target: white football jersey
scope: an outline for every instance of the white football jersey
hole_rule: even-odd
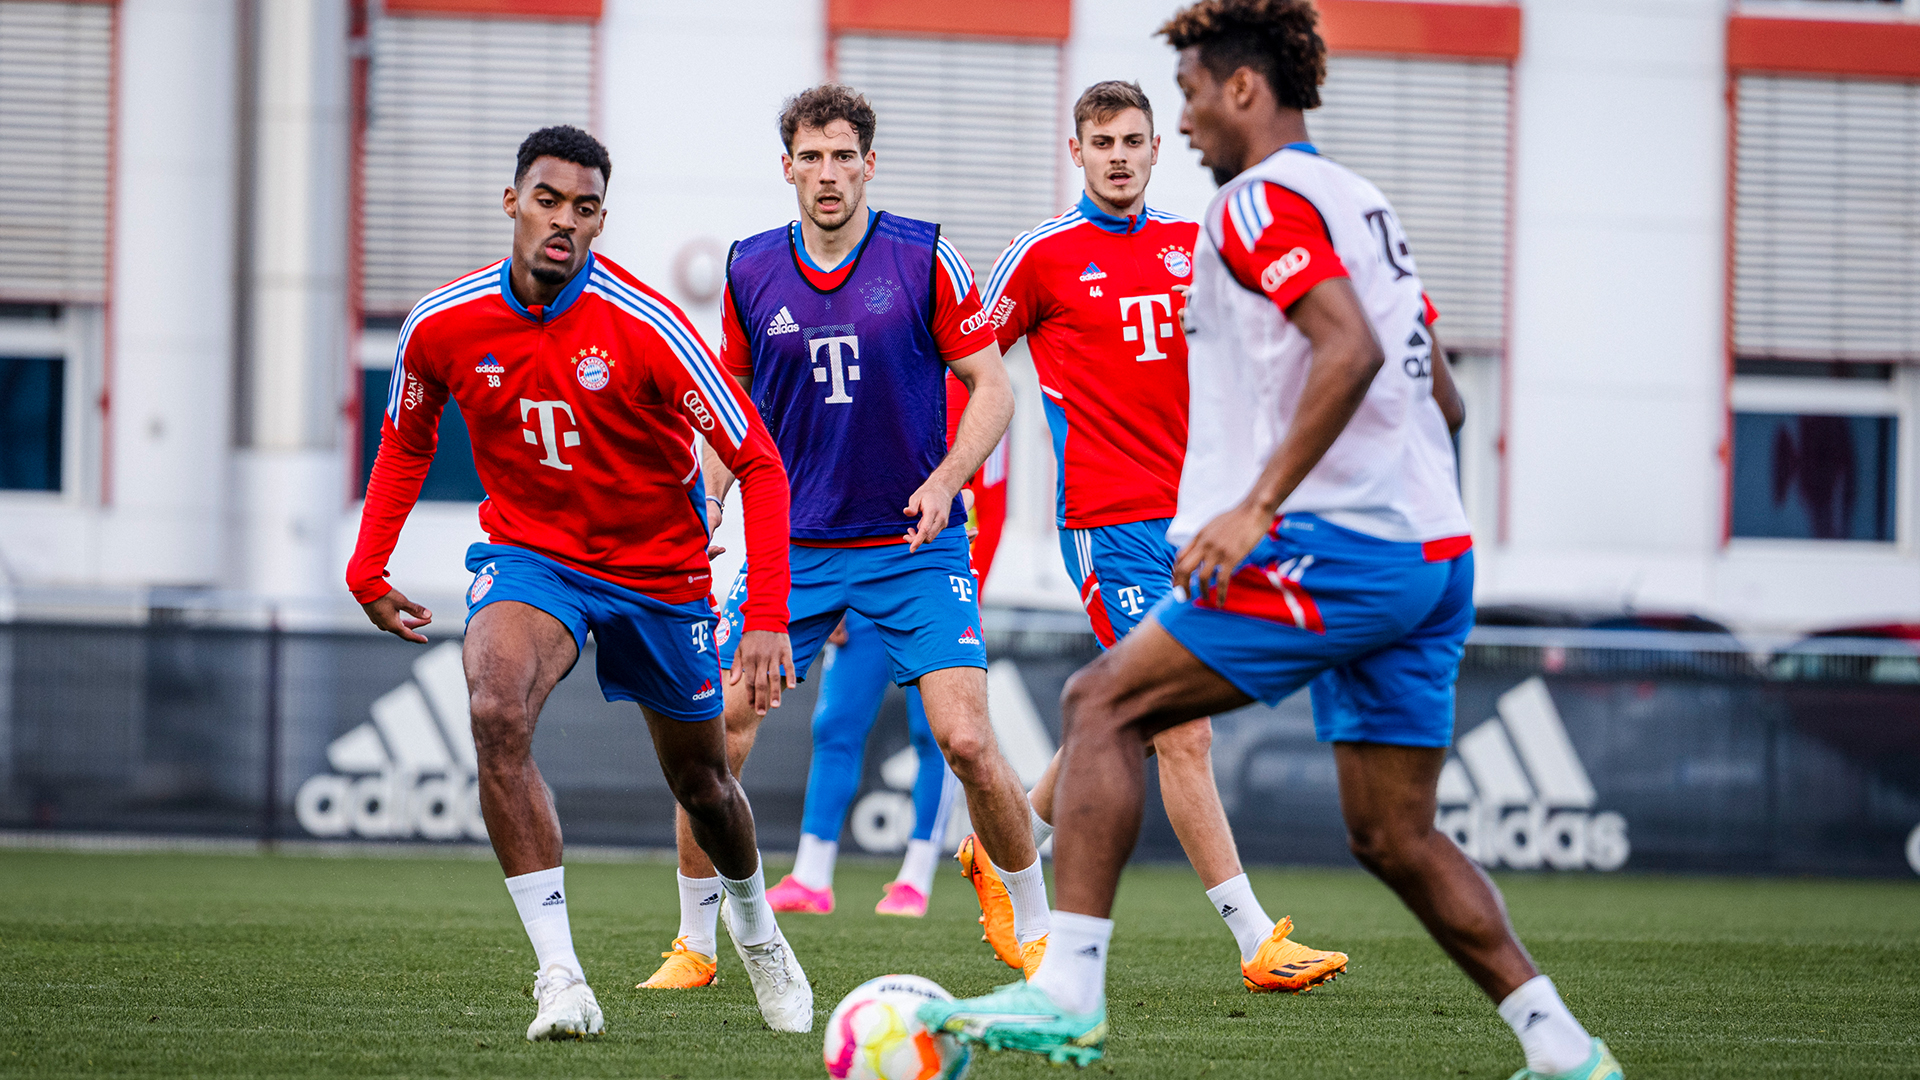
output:
[[[1267,180],[1298,194],[1317,210],[1386,357],[1353,420],[1282,506],[1281,513],[1313,513],[1345,528],[1392,541],[1421,542],[1464,535],[1469,529],[1457,488],[1455,458],[1446,422],[1432,396],[1432,336],[1426,329],[1423,289],[1399,222],[1381,191],[1356,173],[1311,151],[1286,147],[1222,186],[1202,219],[1192,291],[1187,306],[1190,394],[1189,434],[1175,517],[1168,538],[1182,546],[1208,521],[1243,500],[1290,427],[1308,376],[1312,345],[1268,295],[1240,284],[1219,251],[1226,230],[1260,227],[1229,208],[1234,196],[1251,184]],[[1282,258],[1267,270],[1283,279],[1290,272]]]

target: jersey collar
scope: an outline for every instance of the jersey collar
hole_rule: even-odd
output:
[[[543,324],[554,320],[566,312],[585,290],[595,266],[595,254],[590,250],[587,259],[552,302],[537,316],[517,299],[511,287],[511,258],[502,263],[500,273],[500,292],[506,302],[514,312],[531,321]]]
[[[1107,232],[1125,236],[1143,230],[1148,222],[1148,213],[1144,204],[1139,213],[1130,217],[1122,217],[1106,213],[1097,206],[1084,190],[1076,208],[1083,218]]]
[[[878,213],[869,206],[868,211],[867,228],[855,253],[831,270],[822,269],[812,259],[805,247],[798,219],[790,223],[790,235],[793,250],[801,261],[817,274],[828,275],[845,269],[851,260],[865,244],[866,237],[871,234]]]

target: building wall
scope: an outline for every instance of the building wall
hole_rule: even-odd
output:
[[[1486,457],[1471,480],[1482,600],[1699,611],[1745,628],[1784,629],[1913,616],[1920,603],[1914,500],[1906,495],[1899,544],[1725,540],[1727,121],[1724,0],[1526,0],[1515,84],[1510,331],[1503,363],[1464,380]],[[241,16],[239,0],[122,0],[113,301],[95,333],[111,382],[104,429],[82,439],[83,475],[59,498],[0,494],[0,554],[23,585],[252,587],[237,555],[277,544],[231,494],[241,488],[233,418]],[[714,276],[727,242],[793,218],[793,191],[780,177],[775,116],[782,97],[828,74],[826,0],[794,5],[763,0],[701,8],[608,0],[598,30],[596,126],[616,161],[602,251],[683,304],[702,332],[717,341],[719,304],[694,291]],[[1139,78],[1155,102],[1163,145],[1149,200],[1163,209],[1198,217],[1213,186],[1180,135],[1172,53],[1152,33],[1173,6],[1166,0],[1078,2],[1064,56],[1063,111],[1082,86],[1102,78]],[[1016,420],[1015,511],[989,602],[1074,607],[1049,522],[1052,468],[1042,423],[1028,415]],[[466,581],[460,551],[479,534],[470,505],[430,504],[417,511],[392,562],[397,584],[451,614]],[[322,493],[304,516],[322,536],[327,574],[300,574],[287,591],[352,616],[338,573],[352,547],[359,508]],[[1914,491],[1920,382],[1903,370],[1889,390],[1903,399],[1903,491]],[[737,511],[724,528],[716,579],[727,580],[742,553]],[[1060,207],[1077,197],[1080,177],[1060,150]],[[1023,356],[1010,363],[1037,412]]]

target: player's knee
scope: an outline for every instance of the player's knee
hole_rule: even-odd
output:
[[[1061,702],[1063,729],[1063,738],[1070,738],[1077,732],[1087,733],[1090,723],[1110,728],[1117,719],[1114,696],[1115,683],[1102,664],[1096,663],[1072,675],[1063,688]]]
[[[971,786],[985,775],[993,759],[999,752],[990,728],[983,724],[964,725],[951,733],[941,742],[941,750],[958,778]]]
[[[530,753],[532,729],[531,717],[524,702],[483,692],[475,692],[470,701],[471,726],[477,758],[483,765],[488,762],[521,758]]]
[[[1418,861],[1422,838],[1409,829],[1382,822],[1349,822],[1347,829],[1348,845],[1355,858],[1364,866],[1382,879],[1391,881],[1406,875]]]
[[[676,800],[690,816],[704,823],[722,820],[728,815],[738,790],[724,769],[696,767],[684,770],[674,777],[672,785]]]
[[[1209,719],[1203,718],[1170,728],[1157,734],[1153,740],[1153,746],[1161,758],[1163,769],[1169,763],[1185,764],[1202,762],[1210,759],[1212,731]]]

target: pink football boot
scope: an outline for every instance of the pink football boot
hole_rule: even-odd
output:
[[[886,886],[885,895],[877,904],[875,910],[877,914],[916,918],[925,917],[930,899],[914,886],[905,882],[895,881]]]
[[[830,914],[834,908],[834,897],[831,888],[816,890],[807,887],[789,874],[767,891],[766,898],[775,912],[791,912],[821,914]]]

